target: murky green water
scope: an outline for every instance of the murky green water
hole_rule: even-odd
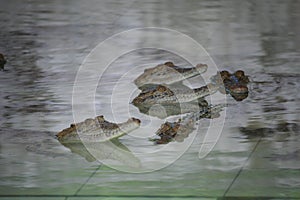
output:
[[[0,195],[4,198],[10,195],[54,195],[108,196],[123,197],[129,196],[160,197],[167,196],[192,197],[259,196],[285,198],[300,198],[300,164],[299,129],[300,33],[299,23],[300,17],[300,1],[229,1],[160,1],[155,0],[143,1],[59,1],[26,1],[0,1],[0,53],[4,54],[8,60],[4,71],[0,71],[0,141]],[[243,69],[251,78],[249,97],[240,103],[227,96],[228,105],[226,112],[225,122],[220,139],[210,154],[201,160],[197,156],[210,121],[206,119],[199,121],[200,128],[185,141],[194,143],[183,155],[171,165],[151,173],[134,174],[117,171],[101,165],[80,147],[70,150],[59,143],[53,135],[73,122],[72,103],[73,86],[78,69],[93,48],[98,44],[114,34],[134,28],[157,27],[175,30],[186,34],[204,47],[220,70],[225,69],[232,71]],[[114,60],[103,74],[95,91],[95,114],[103,115],[110,121],[124,121],[131,116],[142,119],[141,129],[121,138],[120,142],[128,148],[140,161],[142,165],[151,167],[173,159],[180,146],[185,143],[173,143],[165,150],[159,153],[145,154],[161,148],[148,141],[147,137],[155,132],[163,121],[138,112],[137,108],[128,104],[138,92],[132,81],[148,66],[171,60],[180,65],[187,66],[187,61],[173,53],[153,48],[132,51]],[[119,41],[118,45],[138,47],[142,44],[152,44],[156,42],[185,49],[189,52],[191,47],[179,41],[174,41],[175,45],[167,39],[156,40],[157,33],[146,35],[138,35],[132,40]],[[204,84],[203,80],[195,78],[190,82],[198,86]],[[85,95],[81,104],[74,105],[83,110],[86,108]],[[200,52],[198,62],[206,62]],[[99,72],[104,70],[104,66],[99,65]]]

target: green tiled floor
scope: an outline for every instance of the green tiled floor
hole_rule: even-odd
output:
[[[39,187],[20,188],[5,186],[1,187],[0,191],[2,195],[1,199],[10,199],[31,198],[35,197],[37,199],[46,197],[52,199],[51,195],[56,194],[53,198],[84,199],[95,199],[99,198],[110,199],[121,199],[129,194],[128,198],[137,197],[150,196],[153,198],[162,198],[173,199],[190,198],[195,199],[207,197],[235,197],[244,198],[260,196],[264,197],[299,198],[300,173],[298,169],[293,169],[278,167],[278,160],[273,160],[272,156],[276,153],[277,145],[270,147],[270,141],[264,138],[254,140],[245,144],[233,151],[222,146],[230,138],[225,135],[222,136],[212,152],[206,158],[198,160],[197,152],[199,145],[192,145],[190,149],[178,160],[170,166],[161,170],[155,172],[143,174],[133,174],[116,171],[107,167],[96,165],[93,162],[88,169],[85,160],[79,156],[65,157],[59,157],[55,158],[57,164],[50,161],[44,161],[44,166],[45,174],[50,174],[46,172],[52,169],[52,174],[48,175],[48,181],[44,182],[33,176],[32,179],[39,183]],[[29,161],[32,155],[35,160],[41,156],[29,154],[26,160]],[[65,171],[57,170],[56,166],[61,166]],[[73,164],[66,167],[67,160]],[[71,182],[73,184],[64,184],[65,181]],[[288,159],[289,157],[283,156],[282,159]],[[286,148],[287,154],[291,149]],[[284,145],[281,140],[279,146]],[[256,163],[265,163],[265,165],[260,165]],[[295,165],[298,162],[291,162]],[[296,150],[292,146],[291,150]],[[47,176],[43,176],[44,180]]]
[[[241,169],[247,161],[248,156],[250,156],[258,141],[248,143],[247,148],[239,148],[238,152],[234,152],[221,146],[222,142],[225,142],[227,137],[225,136],[220,138],[219,142],[215,147],[215,151],[212,151],[205,159],[199,159],[198,156],[199,145],[193,144],[189,150],[178,160],[172,165],[158,171],[144,174],[129,174],[112,170],[102,166],[95,174],[81,189],[78,193],[78,195],[107,195],[126,196],[128,193],[134,196],[142,196],[146,194],[155,197],[186,197],[190,196],[199,197],[222,197],[235,179]],[[227,156],[227,160],[223,158]]]
[[[157,198],[149,197],[150,198],[142,197],[110,197],[101,197],[101,200],[128,200],[135,199],[142,200],[146,200],[161,199],[162,197]],[[98,197],[70,197],[66,199],[69,200],[97,200],[100,198]],[[191,198],[187,197],[183,199],[186,200],[196,200],[194,199],[201,200],[217,200],[214,198],[200,198],[202,197]],[[180,200],[184,198],[180,198],[172,197],[171,198],[167,198],[167,199],[172,200]]]
[[[245,169],[266,169],[264,170],[271,169],[269,170],[276,169],[300,169],[300,152],[299,139],[295,138],[293,139],[285,140],[271,141],[266,138],[260,142],[255,151],[252,155],[250,160],[245,164]]]
[[[23,197],[20,196],[16,197],[0,197],[1,200],[64,200],[67,198],[63,197],[48,197],[44,196],[36,197],[31,196],[29,197]]]
[[[296,199],[300,197],[300,172],[299,149],[298,142],[297,140],[287,141],[288,140],[271,141],[267,138],[263,138],[257,146],[256,150],[252,154],[233,184],[230,189],[226,194],[226,196],[249,197],[276,197]]]
[[[227,194],[227,196],[248,197],[267,197],[300,198],[300,170],[293,170],[263,169],[253,169],[251,170],[243,170],[240,175],[237,179],[233,184],[231,188]]]
[[[142,196],[146,194],[153,197],[158,196],[172,197],[189,196],[222,196],[224,192],[227,188],[236,174],[236,171],[228,172],[224,173],[219,171],[206,171],[199,171],[198,174],[190,173],[192,174],[186,174],[179,177],[174,177],[174,178],[166,176],[164,177],[159,173],[152,173],[147,176],[143,175],[137,175],[133,174],[130,179],[125,176],[120,176],[120,181],[113,183],[100,183],[104,176],[101,176],[101,172],[97,173],[82,189],[78,194],[81,195],[110,195],[125,196],[128,194],[135,196]]]

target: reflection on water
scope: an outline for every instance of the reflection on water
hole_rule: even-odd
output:
[[[142,105],[137,105],[138,108],[141,113],[162,119],[164,119],[170,116],[183,114],[197,111],[200,108],[207,107],[208,105],[207,101],[200,99],[198,103],[198,101],[194,102],[190,102],[173,104],[162,105],[158,104],[150,106],[145,106],[141,104]]]
[[[64,128],[73,121],[72,114],[72,97],[73,83],[78,69],[83,60],[94,46],[115,33],[129,29],[147,26],[162,27],[178,30],[188,35],[204,46],[219,68],[231,71],[242,69],[250,78],[248,98],[238,103],[228,96],[227,117],[220,142],[216,147],[215,152],[222,151],[221,157],[211,157],[217,161],[220,172],[236,168],[236,163],[245,158],[235,153],[252,151],[257,137],[263,139],[261,150],[267,149],[266,156],[250,158],[250,167],[270,166],[276,168],[299,169],[299,146],[299,124],[300,52],[300,28],[298,24],[300,20],[300,1],[287,0],[261,1],[239,1],[235,0],[221,1],[180,1],[175,4],[168,0],[161,2],[155,0],[118,2],[114,1],[98,1],[94,0],[83,3],[79,0],[71,1],[13,1],[1,2],[0,15],[0,53],[4,54],[7,60],[4,71],[0,71],[0,108],[1,144],[0,148],[1,178],[8,180],[2,183],[13,187],[25,184],[44,187],[52,185],[46,181],[36,178],[58,169],[55,165],[47,168],[49,156],[56,161],[62,161],[60,166],[65,167],[63,158],[74,159],[74,157],[53,138],[56,132]],[[138,92],[133,83],[117,88],[120,103],[109,104],[117,81],[121,78],[133,81],[146,65],[151,66],[171,60],[179,65],[189,66],[184,59],[161,50],[140,50],[119,58],[112,63],[112,69],[118,68],[118,71],[108,69],[100,81],[96,93],[96,106],[97,114],[103,114],[111,120],[121,121],[131,115],[138,118],[143,118],[141,132],[149,125],[156,130],[164,120],[153,123],[152,118],[141,113],[133,105],[126,109],[123,105],[129,103]],[[185,160],[189,164],[185,171],[177,165],[172,166],[174,171],[188,177],[190,173],[197,177],[199,160],[195,155],[203,138],[198,134]],[[141,140],[149,135],[139,136],[133,134],[120,139],[129,150],[141,148],[145,151],[150,148],[155,148],[150,141]],[[280,178],[279,183],[293,187],[300,182],[291,183]],[[204,85],[203,80],[191,79],[195,87]],[[209,163],[204,166],[210,170],[216,170],[216,163]],[[204,120],[200,123],[202,129],[207,129],[209,122]],[[172,150],[163,152],[166,158],[172,154]],[[113,115],[111,106],[118,111],[117,117]],[[147,162],[155,161],[154,157],[147,157]],[[33,171],[25,171],[24,165]],[[84,156],[88,161],[93,159],[88,156]],[[72,182],[69,178],[64,183]],[[146,43],[151,39],[139,42]],[[132,41],[124,41],[125,45]],[[286,155],[287,162],[282,158]],[[48,155],[43,158],[38,155]]]
[[[104,142],[93,142],[95,143],[90,142],[86,143],[78,142],[62,142],[61,140],[61,144],[70,149],[72,153],[78,154],[79,155],[85,158],[88,162],[93,162],[97,160],[105,163],[108,165],[113,166],[118,164],[119,166],[121,162],[121,164],[126,166],[129,167],[137,168],[141,165],[139,159],[134,156],[131,152],[126,146],[116,139],[115,140]]]

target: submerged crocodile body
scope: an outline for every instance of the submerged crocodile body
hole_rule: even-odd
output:
[[[179,115],[192,112],[196,112],[203,108],[203,107],[207,107],[209,105],[207,101],[201,98],[191,102],[181,103],[163,104],[148,105],[140,104],[136,105],[140,112],[146,114],[150,116],[157,117],[161,119],[164,119],[170,116],[177,115]]]
[[[200,88],[192,89],[185,87],[189,89],[180,89],[175,87],[169,88],[171,86],[162,85],[158,85],[147,88],[142,90],[142,91],[132,102],[135,106],[144,105],[166,104],[175,104],[189,102],[202,98],[203,98],[214,93],[219,90],[219,85],[215,84],[209,84]]]
[[[166,62],[166,63],[158,65],[156,67],[145,69],[143,74],[142,74],[137,78],[133,81],[138,88],[142,89],[148,85],[157,84],[170,84],[184,80],[198,75],[205,72],[207,69],[207,65],[205,64],[197,64],[195,67],[183,68],[176,66],[171,62]]]
[[[164,144],[168,143],[172,141],[182,142],[185,138],[189,136],[189,134],[193,132],[195,128],[195,124],[199,119],[204,118],[215,118],[219,116],[219,114],[225,106],[220,104],[221,105],[219,105],[204,107],[199,111],[198,112],[194,112],[175,122],[166,122],[163,124],[161,126],[156,132],[156,134],[161,138],[155,139],[149,139],[157,144]]]
[[[0,69],[3,70],[4,70],[4,66],[6,63],[6,61],[3,55],[3,54],[0,53]]]
[[[71,124],[70,127],[63,130],[56,135],[59,141],[76,142],[80,141],[89,142],[101,142],[110,140],[116,138],[120,137],[140,127],[140,120],[135,118],[129,118],[126,122],[120,123],[112,123],[105,120],[103,116],[98,116],[93,119],[86,119],[85,121],[75,124]]]
[[[98,160],[98,161],[102,161],[113,160],[114,162],[118,162],[124,165],[132,167],[138,167],[142,164],[140,164],[140,160],[133,154],[127,146],[121,143],[118,139],[114,139],[114,140],[102,142],[87,142],[83,143],[82,141],[74,142],[70,142],[66,140],[64,141],[59,141],[62,145],[71,150],[71,152],[79,155],[85,158],[88,162],[92,162]]]

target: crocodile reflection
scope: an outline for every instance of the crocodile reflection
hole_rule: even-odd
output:
[[[67,140],[59,140],[60,143],[67,148],[71,150],[71,152],[76,154],[79,155],[84,158],[89,162],[93,162],[97,160],[101,162],[109,160],[117,161],[119,163],[126,166],[133,167],[137,168],[141,166],[140,160],[123,144],[117,139],[113,139],[113,140],[102,142],[84,142],[84,143],[79,140],[76,142],[72,141],[70,142]]]
[[[149,106],[140,104],[135,106],[141,111],[139,112],[153,117],[157,117],[161,119],[164,119],[170,116],[185,114],[187,113],[201,111],[199,110],[205,108],[209,105],[207,101],[203,99],[200,99],[192,102],[170,104],[166,104],[160,105],[162,104],[157,104]]]

